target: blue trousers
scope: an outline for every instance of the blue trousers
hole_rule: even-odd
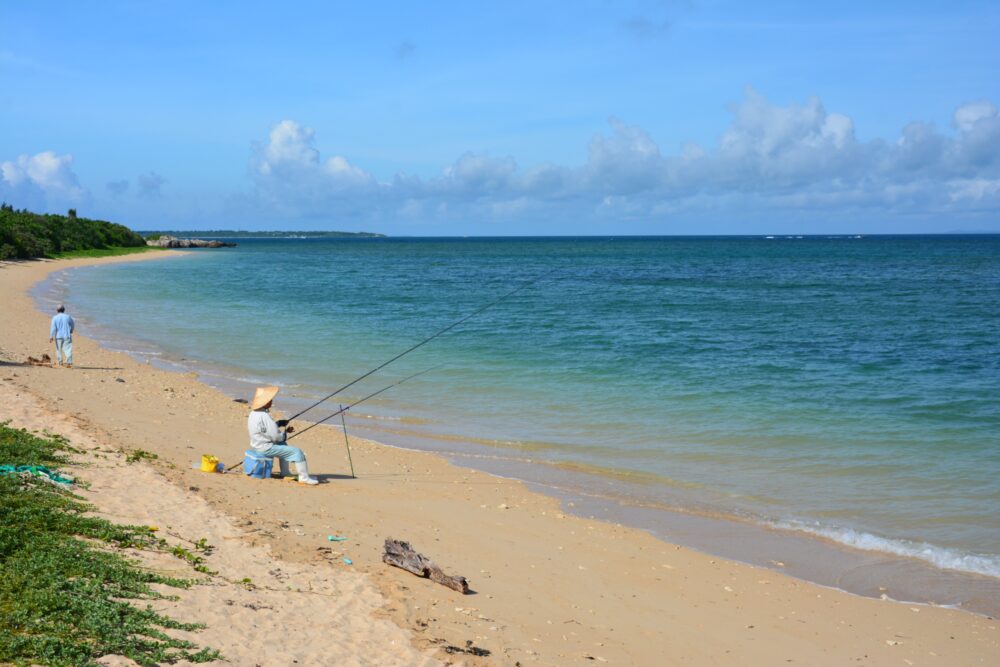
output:
[[[305,457],[301,449],[296,447],[280,444],[274,444],[269,449],[262,452],[258,451],[258,454],[264,457],[276,457],[284,461],[296,463],[305,461]]]

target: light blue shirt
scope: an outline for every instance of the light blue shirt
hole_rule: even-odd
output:
[[[70,339],[75,327],[74,319],[66,313],[59,313],[53,317],[50,330],[50,338],[61,339]]]

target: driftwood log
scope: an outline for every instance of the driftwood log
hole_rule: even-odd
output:
[[[426,578],[467,595],[469,588],[465,577],[447,575],[432,561],[421,554],[413,550],[409,543],[403,541],[386,538],[384,546],[383,561],[388,564],[408,571],[418,576]]]

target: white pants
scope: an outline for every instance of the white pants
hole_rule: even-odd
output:
[[[70,365],[73,363],[72,356],[72,338],[56,338],[55,343],[56,357],[57,363],[63,363],[63,359],[65,356],[65,363]]]

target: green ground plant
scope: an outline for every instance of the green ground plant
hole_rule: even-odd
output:
[[[158,459],[158,455],[141,449],[136,449],[129,452],[126,457],[126,463],[134,463],[144,459],[149,460],[154,460]]]
[[[68,491],[37,479],[0,475],[0,664],[69,666],[96,665],[96,659],[107,654],[124,655],[145,666],[183,661],[206,662],[220,658],[219,652],[168,636],[166,629],[196,630],[204,626],[180,622],[139,603],[165,597],[149,587],[154,583],[180,588],[191,586],[190,580],[167,577],[139,568],[136,562],[115,551],[122,549],[169,550],[149,527],[117,525],[85,514],[92,508]],[[0,423],[0,464],[47,466],[53,468],[68,463],[64,439],[37,436]]]
[[[144,253],[150,253],[161,252],[165,250],[164,248],[149,246],[144,247],[112,247],[100,249],[92,249],[69,251],[56,254],[53,258],[62,259],[85,258],[94,258]]]

